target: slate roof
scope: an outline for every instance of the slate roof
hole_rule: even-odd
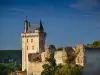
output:
[[[30,25],[30,27],[29,27],[27,32],[35,32],[33,31],[37,29],[40,28],[40,25],[38,24],[32,24],[34,25]]]
[[[24,23],[26,24],[23,24],[27,26],[24,26],[26,30],[26,32],[30,32],[29,33],[36,31],[34,30],[44,31],[44,29],[41,21],[41,19],[39,24],[33,24],[33,25],[29,23],[31,22],[27,21],[27,18]]]

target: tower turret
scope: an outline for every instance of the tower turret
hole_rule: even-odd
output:
[[[44,31],[44,30],[41,20],[40,21],[40,28],[38,28],[42,31]]]
[[[23,62],[22,66],[22,70],[23,72],[26,68],[28,74],[29,73],[34,71],[32,70],[35,69],[34,65],[32,64],[34,63],[31,63],[30,59],[35,57],[33,55],[36,54],[37,56],[37,53],[40,54],[45,51],[45,46],[46,32],[44,32],[44,29],[41,21],[41,19],[39,24],[29,24],[31,23],[27,20],[27,16],[26,19],[24,23],[24,33],[21,33],[22,39],[22,64]],[[30,68],[31,65],[33,68],[33,69],[31,69]],[[34,58],[38,59],[37,58],[37,57]],[[33,59],[32,60],[33,62]]]
[[[24,32],[27,32],[28,31],[28,27],[29,23],[27,19],[27,15],[26,17],[26,20],[24,22]]]

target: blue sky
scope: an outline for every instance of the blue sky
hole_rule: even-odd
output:
[[[43,24],[44,28],[47,33],[46,44],[53,44],[57,47],[66,46],[74,46],[81,43],[82,44],[86,44],[91,43],[95,40],[100,40],[100,1],[98,0],[0,0],[0,49],[21,49],[21,38],[20,34],[24,31],[24,24],[25,16],[28,16],[28,20],[33,24],[39,24],[39,20],[42,19]]]

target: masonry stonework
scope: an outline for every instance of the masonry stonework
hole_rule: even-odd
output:
[[[52,52],[54,53],[54,57],[56,61],[57,64],[61,64],[59,63],[63,64],[64,63],[63,58],[63,51],[57,51],[57,50],[54,45],[48,45],[45,47],[46,32],[44,32],[44,29],[41,21],[40,20],[40,24],[37,25],[37,24],[32,25],[28,22],[30,21],[25,20],[24,25],[24,31],[25,32],[21,33],[22,41],[22,71],[26,70],[27,71],[27,75],[40,75],[43,70],[42,65],[46,63],[45,60],[45,58],[48,58]],[[83,61],[84,63],[83,57],[84,59],[83,55],[84,57],[83,51],[84,53],[84,47],[83,45],[79,45],[77,46],[75,47],[77,48],[69,48],[68,46],[67,51],[68,53],[69,51],[69,53],[73,51],[73,52],[79,50],[78,56],[77,57],[75,61],[76,61],[76,64],[83,66],[84,66]]]

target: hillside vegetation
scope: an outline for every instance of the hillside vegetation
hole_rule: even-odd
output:
[[[0,50],[0,57],[4,58],[5,57],[17,57],[22,55],[22,51],[20,50]]]
[[[96,41],[95,40],[92,44],[88,44],[86,45],[90,48],[100,48],[100,40]]]

